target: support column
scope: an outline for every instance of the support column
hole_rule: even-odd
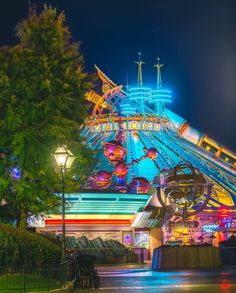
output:
[[[152,228],[154,229],[150,229],[149,235],[150,247],[150,254],[151,260],[153,255],[153,250],[158,247],[162,245],[163,240],[162,229],[160,228]]]

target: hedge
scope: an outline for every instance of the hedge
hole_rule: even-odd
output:
[[[20,267],[24,265],[28,267],[32,266],[41,265],[56,265],[60,263],[61,250],[60,246],[55,244],[43,237],[35,233],[24,231],[18,228],[13,227],[9,225],[3,224],[0,223],[0,270],[15,267]]]

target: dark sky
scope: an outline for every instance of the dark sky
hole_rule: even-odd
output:
[[[141,51],[143,59],[146,63],[144,67],[144,83],[148,85],[155,84],[155,74],[153,66],[157,56],[161,56],[161,60],[165,65],[163,75],[163,83],[173,90],[173,102],[170,108],[174,111],[188,120],[192,126],[208,134],[220,143],[236,151],[236,0],[113,0],[34,0],[40,11],[44,3],[49,3],[58,8],[59,11],[64,10],[67,18],[67,23],[71,30],[74,40],[82,42],[81,49],[85,58],[87,71],[93,71],[93,63],[97,64],[109,77],[117,83],[124,83],[128,72],[130,81],[136,82],[136,69],[134,62],[137,58],[137,52]],[[0,44],[13,44],[17,41],[14,36],[14,28],[18,21],[27,16],[29,0],[8,0],[1,3],[0,14]]]

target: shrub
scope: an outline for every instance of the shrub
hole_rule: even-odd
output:
[[[57,245],[35,233],[24,231],[18,228],[15,228],[9,225],[0,224],[0,269],[5,269],[14,267],[18,266],[20,267],[24,265],[28,267],[38,265],[57,265],[60,261],[61,251],[60,246]]]

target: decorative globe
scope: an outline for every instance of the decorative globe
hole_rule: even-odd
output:
[[[150,187],[150,183],[149,182],[146,178],[142,177],[136,177],[134,178],[133,178],[128,187],[128,192],[133,193],[140,194],[144,194],[148,193]]]
[[[119,177],[125,177],[128,173],[128,169],[127,165],[123,162],[119,162],[115,165],[113,174],[117,175]]]
[[[147,157],[152,160],[155,160],[157,157],[158,153],[157,149],[153,148],[149,148],[151,149],[148,149],[147,153]]]
[[[192,164],[188,162],[180,162],[179,164],[169,171],[169,172],[165,177],[164,187],[164,191],[170,202],[176,206],[178,210],[183,210],[190,209],[197,205],[203,201],[202,199],[205,192],[205,188],[207,184],[206,180],[202,174],[198,169],[194,168]]]
[[[110,141],[103,144],[103,147],[104,153],[107,159],[113,164],[115,164],[120,161],[123,161],[124,157],[125,158],[127,151],[121,144],[119,141],[117,141],[113,140],[115,141]]]
[[[90,185],[92,189],[104,189],[108,188],[111,184],[112,180],[112,174],[106,171],[102,170],[101,170],[96,173],[90,176]]]
[[[108,83],[104,83],[102,87],[102,90],[104,94],[108,92],[111,88],[111,87]]]

